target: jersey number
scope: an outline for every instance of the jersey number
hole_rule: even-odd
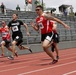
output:
[[[42,23],[39,23],[40,30],[41,29],[45,28],[44,27]]]
[[[17,26],[13,26],[12,28],[13,32],[18,31],[18,27]]]

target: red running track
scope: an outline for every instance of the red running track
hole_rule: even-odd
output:
[[[15,58],[15,60],[9,60],[6,58],[0,58],[0,75],[76,75],[76,48],[72,48],[72,49],[61,50],[59,51],[60,55],[60,57],[59,62],[55,64],[51,64],[52,61],[50,57],[46,55],[46,53],[44,52],[31,54],[23,55],[20,56]]]

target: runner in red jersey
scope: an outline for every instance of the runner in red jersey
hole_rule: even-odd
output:
[[[41,36],[42,46],[45,52],[53,59],[52,64],[56,63],[57,62],[59,61],[57,60],[56,60],[52,53],[48,48],[49,48],[54,34],[52,29],[53,25],[52,21],[50,24],[50,20],[52,20],[56,21],[64,26],[64,27],[69,29],[70,27],[65,24],[65,23],[58,19],[51,16],[47,14],[43,13],[42,9],[43,9],[41,5],[38,5],[36,8],[36,12],[38,15],[38,17],[36,19],[36,25],[32,22],[31,21],[31,26],[37,31],[38,31],[40,27],[41,31]]]
[[[10,32],[7,25],[6,25],[5,21],[2,21],[2,27],[0,28],[0,32],[2,39],[1,45],[2,55],[0,56],[4,56],[4,45],[8,50],[12,51],[11,47],[10,46],[10,40],[11,40],[10,36]],[[17,56],[17,53],[14,54]]]

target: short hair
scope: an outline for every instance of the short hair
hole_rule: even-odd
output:
[[[38,7],[43,10],[43,7],[41,5],[37,5],[36,8],[38,8]]]
[[[16,16],[18,16],[18,14],[16,12]]]
[[[6,22],[7,21],[3,20],[0,22],[4,21],[6,24]]]
[[[15,14],[17,16],[19,15],[16,13],[12,13]]]

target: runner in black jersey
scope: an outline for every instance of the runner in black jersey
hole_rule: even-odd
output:
[[[21,30],[21,25],[23,25],[25,27],[27,35],[29,36],[30,35],[28,31],[28,26],[20,20],[16,19],[18,18],[18,15],[17,14],[13,14],[12,16],[13,20],[9,22],[8,27],[11,28],[12,32],[12,40],[13,38],[12,46],[13,52],[13,56],[10,56],[9,59],[14,59],[15,50],[15,46],[16,44],[19,48],[20,49],[22,50],[27,49],[31,52],[32,52],[30,48],[22,46],[21,43],[24,41],[22,40],[23,36]]]

